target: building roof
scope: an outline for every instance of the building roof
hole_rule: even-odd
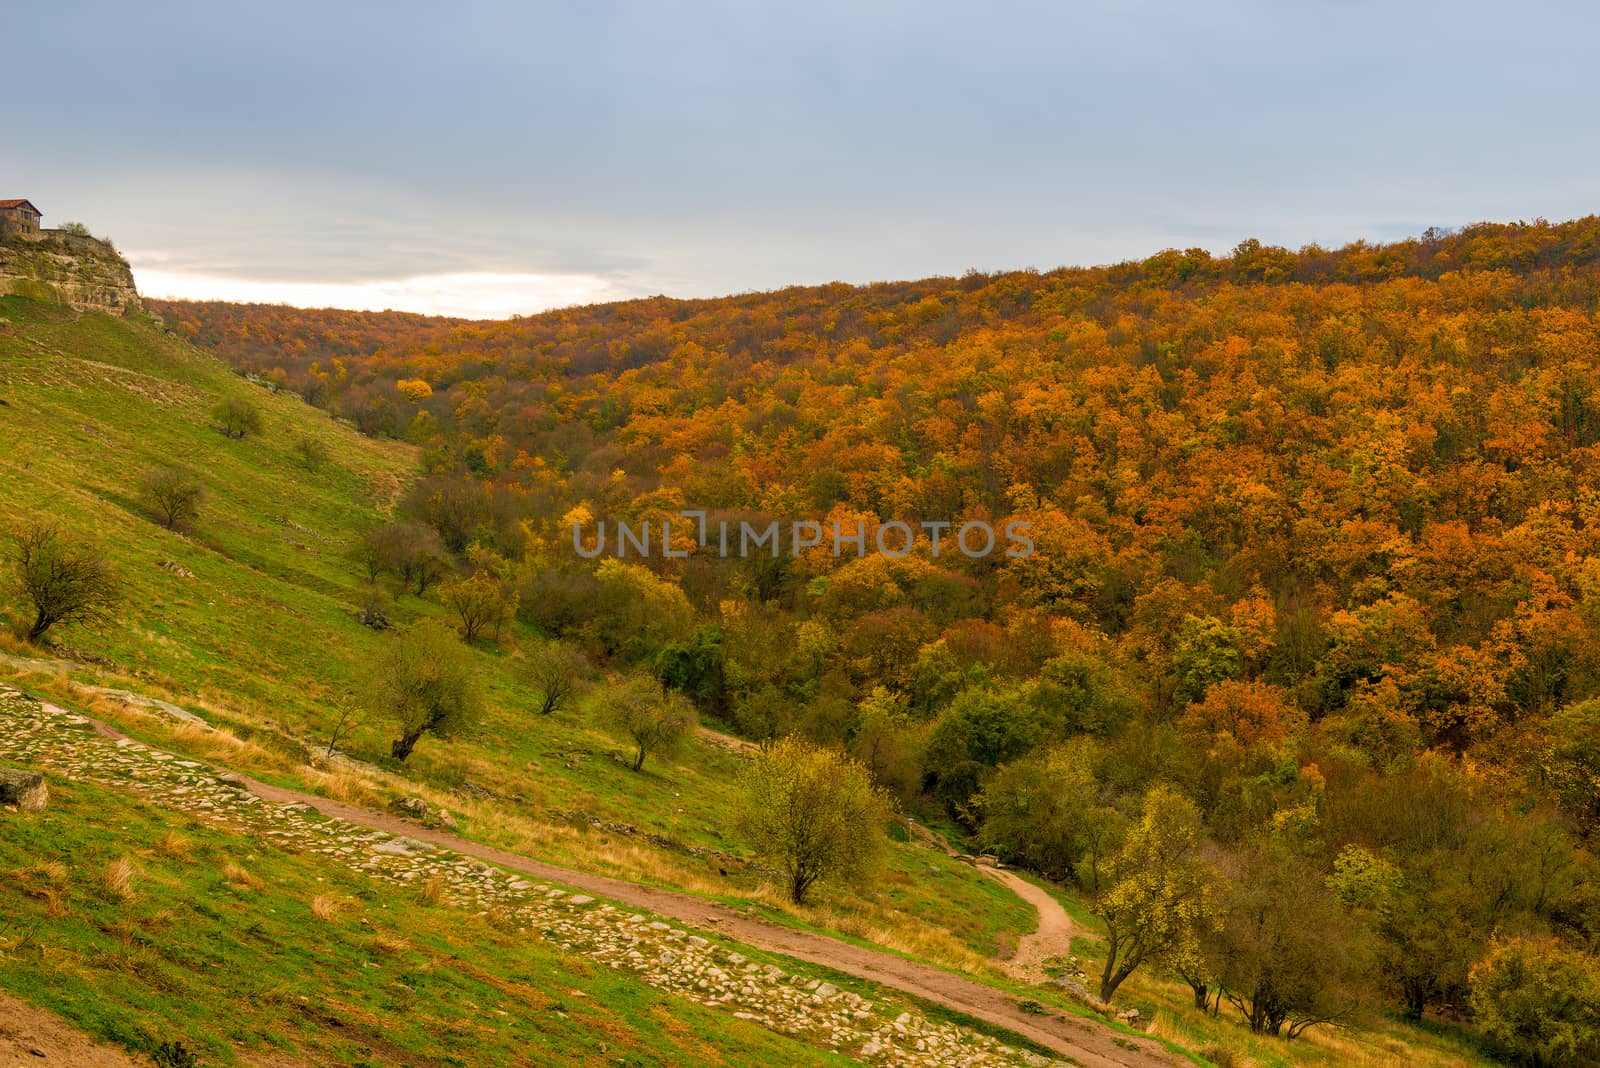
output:
[[[25,199],[0,199],[0,209],[15,209],[25,207],[37,214],[42,214],[38,208],[29,201]]]

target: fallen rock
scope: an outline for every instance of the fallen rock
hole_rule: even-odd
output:
[[[24,812],[36,812],[44,809],[48,801],[48,788],[41,773],[0,767],[0,804],[13,806]]]
[[[421,820],[427,817],[429,810],[429,806],[425,799],[418,797],[406,797],[393,800],[390,804],[391,809],[411,818]]]

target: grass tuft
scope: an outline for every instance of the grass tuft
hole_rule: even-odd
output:
[[[109,896],[119,900],[130,900],[134,895],[134,881],[137,873],[134,865],[127,857],[121,857],[109,863],[101,872],[100,881],[101,886]]]

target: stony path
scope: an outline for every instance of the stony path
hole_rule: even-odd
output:
[[[313,853],[395,885],[412,887],[438,877],[455,906],[478,911],[498,910],[521,930],[637,976],[656,987],[873,1064],[929,1068],[946,1065],[968,1068],[1069,1063],[1101,1068],[1183,1063],[1154,1042],[1132,1042],[1084,1019],[1025,1016],[1004,993],[924,965],[821,936],[758,923],[702,899],[562,869],[419,827],[403,826],[404,834],[391,833],[396,817],[267,786],[121,738],[83,717],[0,686],[0,757],[63,776],[133,790],[157,802]],[[887,998],[874,1003],[811,976],[749,961],[733,949],[634,909],[671,915],[680,904],[678,919],[709,924],[743,944],[772,949],[917,993],[1011,1028],[1069,1058],[1056,1063],[954,1024],[938,1022]],[[942,996],[946,983],[975,988],[974,1003]],[[469,854],[513,868],[509,873]]]

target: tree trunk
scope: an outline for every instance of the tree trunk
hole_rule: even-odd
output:
[[[26,640],[30,643],[36,642],[51,626],[51,622],[44,612],[40,612],[28,632]]]
[[[1102,976],[1100,995],[1102,1001],[1109,1003],[1120,985],[1138,965],[1137,961],[1130,963],[1125,960],[1117,967],[1118,956],[1116,942],[1112,941]]]
[[[632,764],[632,770],[636,772],[640,770],[646,758],[646,749],[640,745],[635,759]]]
[[[805,896],[813,880],[800,876],[794,876],[791,881],[791,889],[790,894],[792,903],[799,904],[805,904]]]
[[[410,755],[421,735],[422,731],[409,731],[393,742],[391,748],[391,754],[396,761],[404,762]]]

